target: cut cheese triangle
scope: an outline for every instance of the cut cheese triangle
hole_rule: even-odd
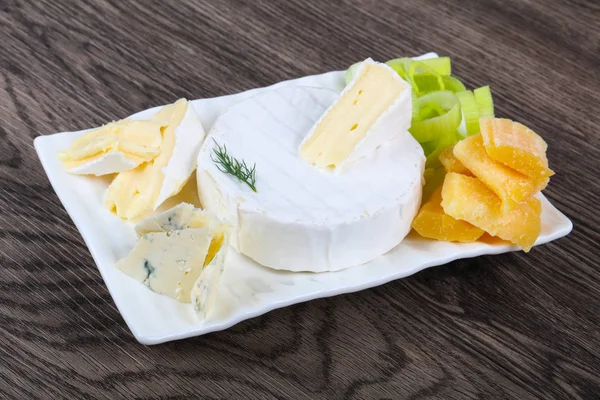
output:
[[[216,302],[218,293],[220,278],[223,272],[228,245],[229,226],[223,223],[211,213],[195,208],[192,204],[182,203],[170,209],[140,222],[135,228],[139,238],[133,250],[125,257],[117,262],[116,267],[128,275],[139,281],[155,292],[166,295],[184,303],[191,302],[198,317],[202,319],[206,317]]]
[[[181,302],[187,303],[191,302],[191,294],[193,286],[202,271],[211,240],[210,230],[206,227],[176,231],[152,232],[147,234],[140,238],[131,252],[117,263],[117,268],[139,281],[155,292],[169,296]]]
[[[527,253],[535,243],[541,232],[541,201],[534,197],[528,198],[519,204],[509,212],[503,212],[500,198],[482,182],[477,178],[451,172],[447,174],[442,189],[442,200],[441,204],[445,213],[456,219],[465,221],[483,230],[492,235],[511,242],[522,247]]]
[[[495,118],[482,118],[480,121],[482,135],[485,148],[489,156],[496,161],[502,163],[523,174],[538,181],[542,181],[555,174],[552,170],[548,168],[548,160],[546,155],[547,145],[545,141],[538,135],[530,129],[519,123],[507,119]]]
[[[318,167],[340,170],[347,164],[366,156],[378,147],[408,130],[412,115],[411,88],[390,66],[367,59],[360,66],[355,76],[331,107],[326,111],[313,127],[300,145],[299,151],[301,158]]]
[[[192,106],[184,98],[175,103],[162,108],[151,120],[166,121],[167,125],[164,130],[163,141],[159,154],[150,162],[143,164],[132,170],[120,173],[113,181],[109,187],[104,200],[105,207],[124,219],[132,219],[154,210],[168,198],[178,193],[191,175],[195,168],[195,160],[205,136],[204,130],[201,123]]]
[[[495,193],[497,194],[502,201],[502,211],[508,212],[516,207],[517,205],[545,188],[548,183],[548,177],[538,180],[530,178],[503,164],[492,159],[486,151],[481,133],[476,135],[467,137],[455,145],[453,152],[456,157],[472,174],[478,178]]]
[[[163,138],[161,129],[167,124],[159,120],[132,120],[126,119],[107,124],[97,129],[91,130],[74,141],[70,147],[59,153],[59,158],[68,172],[74,174],[83,174],[102,175],[121,172],[133,169],[143,163],[150,161],[159,154]]]
[[[454,146],[450,146],[441,151],[438,157],[440,162],[447,173],[453,172],[465,175],[472,176],[473,174],[458,160],[454,154]]]
[[[442,201],[442,187],[440,186],[422,206],[412,223],[412,227],[423,237],[444,241],[459,242],[473,242],[483,235],[483,230],[465,221],[458,220],[445,213],[441,205]]]

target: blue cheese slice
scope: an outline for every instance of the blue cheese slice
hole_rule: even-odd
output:
[[[174,231],[187,229],[191,228],[190,224],[196,212],[202,213],[202,211],[195,208],[192,204],[186,203],[181,203],[166,211],[146,219],[137,224],[135,228],[136,234],[140,237],[152,232]]]
[[[184,303],[191,302],[191,291],[203,268],[206,257],[211,240],[211,236],[208,227],[177,231],[159,232],[148,233],[138,240],[133,250],[124,258],[117,263],[117,268],[139,281],[155,292],[166,295]]]
[[[227,253],[228,234],[229,226],[222,224],[212,224],[213,230],[211,243],[205,261],[205,265],[193,286],[191,294],[191,301],[194,307],[194,310],[200,319],[204,319],[213,308],[218,297],[219,283],[224,270],[225,261]]]
[[[143,221],[135,227],[139,240],[129,255],[117,262],[116,267],[142,283],[155,292],[166,295],[184,303],[193,303],[194,309],[200,319],[205,319],[217,300],[220,278],[224,270],[224,265],[228,244],[229,227],[210,213],[196,208],[190,204],[182,203],[170,209]]]

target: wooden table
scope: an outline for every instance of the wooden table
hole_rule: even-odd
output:
[[[0,13],[0,398],[213,398],[410,399],[425,398],[598,398],[600,394],[600,216],[600,111],[600,7],[596,1],[440,1],[436,0],[290,1],[133,1],[1,0]],[[152,347],[138,345],[123,322],[82,239],[51,188],[31,144],[37,135],[86,128],[185,96],[191,99],[229,94],[299,76],[340,69],[368,56],[380,60],[429,52],[452,56],[454,72],[470,87],[491,84],[498,116],[509,116],[530,126],[548,141],[551,166],[557,173],[545,193],[573,221],[575,230],[567,237],[531,251],[457,261],[375,289],[285,308],[245,322],[223,332]]]

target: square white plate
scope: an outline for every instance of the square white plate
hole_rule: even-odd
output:
[[[156,294],[115,268],[114,263],[129,252],[136,240],[132,223],[124,222],[103,208],[102,199],[111,178],[69,175],[62,167],[56,155],[85,131],[78,131],[36,137],[34,144],[43,166],[55,191],[83,237],[118,308],[136,339],[141,343],[150,345],[204,334],[225,329],[241,321],[258,316],[274,309],[309,300],[366,289],[408,276],[429,267],[441,265],[457,259],[515,251],[519,249],[505,244],[472,243],[462,244],[433,241],[410,235],[401,244],[385,255],[365,265],[331,273],[297,273],[276,271],[261,266],[231,249],[221,283],[218,304],[206,321],[198,322],[193,314],[191,305],[180,303],[166,296]],[[233,95],[192,101],[207,133],[219,115],[232,104],[269,88],[260,88]],[[536,244],[542,244],[566,235],[572,230],[572,222],[554,207],[544,196],[539,195],[543,203],[542,233]],[[343,72],[331,72],[278,83],[273,86],[294,85],[325,87],[340,91],[344,86]],[[158,211],[166,209],[182,201],[192,202],[198,206],[194,177],[178,196],[167,201]],[[135,114],[135,118],[147,118],[159,109],[158,107]]]

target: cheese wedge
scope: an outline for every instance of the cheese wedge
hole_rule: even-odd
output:
[[[395,247],[411,229],[410,225],[420,205],[425,158],[421,147],[408,131],[398,132],[393,140],[350,165],[340,174],[318,169],[298,157],[297,149],[304,135],[338,97],[338,93],[332,90],[308,87],[280,87],[236,103],[217,119],[198,156],[198,192],[202,206],[232,226],[231,244],[238,251],[261,264],[276,269],[319,272],[338,270],[368,262]],[[217,144],[227,149],[228,155],[250,166],[256,165],[256,192],[232,175],[222,172],[213,159]]]
[[[131,253],[117,262],[116,267],[157,293],[163,294],[185,303],[191,302],[197,315],[202,319],[206,317],[215,304],[218,295],[219,283],[223,270],[227,249],[229,227],[210,213],[194,208],[192,204],[182,203],[164,212],[140,222],[135,228],[139,239]]]
[[[133,169],[143,163],[150,161],[159,154],[163,138],[162,130],[165,126],[164,121],[156,120],[133,120],[126,119],[109,123],[97,129],[92,130],[75,140],[70,147],[59,153],[59,158],[68,172],[74,174],[81,174],[102,175],[121,172]]]
[[[190,303],[192,288],[201,273],[211,240],[210,230],[206,227],[190,229],[180,231],[156,232],[149,233],[140,238],[131,252],[117,263],[117,268],[139,281],[155,292],[166,295],[184,303]]]
[[[477,134],[466,138],[457,143],[454,147],[454,154],[459,161],[475,176],[480,179],[483,183],[499,196],[502,201],[502,208],[503,212],[508,212],[513,209],[520,203],[542,190],[547,186],[549,180],[548,176],[539,180],[528,177],[503,164],[496,161],[491,158],[486,151],[481,134]]]
[[[465,175],[472,176],[472,173],[458,160],[454,154],[454,146],[450,146],[441,151],[439,155],[439,160],[446,172],[452,172],[459,173]]]
[[[150,162],[143,164],[132,170],[120,173],[113,181],[109,187],[104,199],[104,206],[122,219],[132,219],[154,210],[168,198],[178,193],[191,175],[195,168],[195,160],[205,135],[202,125],[191,104],[186,99],[182,99],[173,104],[166,106],[153,116],[152,121],[166,121],[163,136],[163,141],[159,154]]]
[[[406,82],[389,66],[366,59],[360,66],[355,76],[343,91],[335,103],[325,111],[323,115],[309,131],[299,148],[299,154],[304,160],[318,167],[339,170],[348,164],[358,159],[369,155],[378,147],[409,129],[412,115],[411,90],[410,85]]]
[[[490,157],[496,161],[502,163],[523,174],[531,178],[538,180],[543,180],[555,174],[552,170],[548,168],[548,160],[546,155],[547,145],[545,141],[532,130],[521,124],[507,119],[495,118],[482,118],[480,121],[481,131],[485,148]]]
[[[456,219],[465,221],[483,230],[492,235],[511,242],[522,247],[525,252],[529,251],[534,244],[541,232],[541,201],[534,197],[528,198],[506,214],[502,209],[501,199],[483,183],[479,179],[455,173],[447,173],[442,189],[442,200],[441,204],[445,213]]]
[[[441,205],[442,199],[442,187],[439,187],[431,196],[427,202],[422,206],[412,223],[413,227],[417,233],[426,238],[444,241],[459,242],[473,242],[483,235],[483,230],[465,221],[458,220],[445,213]]]

